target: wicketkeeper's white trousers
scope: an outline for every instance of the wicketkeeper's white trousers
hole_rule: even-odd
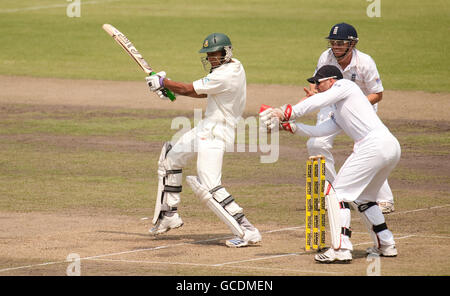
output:
[[[331,135],[323,137],[318,137],[310,138],[307,142],[307,146],[308,152],[310,156],[321,155],[325,156],[326,164],[326,179],[332,184],[336,177],[335,161],[331,151],[333,147],[334,139],[341,132],[338,132]],[[394,202],[393,194],[389,185],[387,178],[376,195],[376,202]],[[332,111],[331,107],[325,107],[320,110],[317,115],[317,124],[321,123],[329,117],[331,111]]]
[[[395,167],[399,161],[401,153],[401,148],[396,138],[391,134],[387,128],[381,128],[371,132],[363,139],[358,142],[354,145],[353,153],[348,157],[338,173],[333,183],[334,190],[339,201],[350,202],[354,202],[358,205],[376,202],[379,191],[387,179],[390,173]],[[385,223],[384,217],[378,206],[374,206],[363,212],[363,213],[372,225],[377,225]],[[393,235],[388,228],[376,234],[381,245],[391,245],[395,244]],[[350,228],[350,210],[341,208],[340,212],[342,227]],[[352,245],[348,237],[344,236],[340,246],[345,249],[352,249]]]

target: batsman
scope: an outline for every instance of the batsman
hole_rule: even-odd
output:
[[[182,190],[182,171],[191,157],[197,155],[197,176],[187,176],[186,181],[191,187],[194,193],[229,227],[235,238],[226,241],[226,247],[243,247],[261,242],[261,233],[248,220],[245,216],[242,209],[227,190],[221,183],[223,156],[228,145],[234,145],[235,133],[235,128],[244,111],[246,100],[246,76],[244,68],[240,61],[233,57],[232,44],[228,36],[221,33],[212,33],[205,38],[199,53],[205,53],[201,60],[205,69],[209,72],[206,76],[191,83],[176,82],[167,78],[164,71],[145,78],[151,91],[155,92],[162,99],[168,99],[162,89],[168,89],[179,95],[203,99],[207,98],[207,105],[204,118],[198,125],[183,135],[175,143],[167,142],[163,145],[158,164],[158,189],[153,220],[154,227],[149,230],[152,235],[157,235],[182,226],[183,222],[177,210]]]

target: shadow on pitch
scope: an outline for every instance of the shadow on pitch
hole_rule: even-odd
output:
[[[129,236],[136,237],[144,237],[150,240],[155,241],[182,241],[186,243],[189,243],[203,245],[223,245],[224,241],[233,237],[224,233],[204,234],[181,234],[179,235],[170,233],[166,234],[162,234],[154,236],[147,233],[126,232],[120,231],[98,230],[99,233],[116,234]]]

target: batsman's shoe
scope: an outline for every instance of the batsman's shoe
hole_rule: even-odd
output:
[[[374,246],[367,249],[366,248],[366,253],[369,254],[374,254],[385,257],[396,257],[398,253],[396,248],[395,245],[380,245],[380,247],[378,248]]]
[[[254,245],[259,243],[262,239],[260,232],[256,229],[252,231],[247,229],[245,230],[244,231],[244,236],[243,238],[237,237],[234,238],[226,241],[226,246],[233,248],[245,247],[249,245]]]
[[[332,247],[325,252],[320,254],[315,255],[315,261],[321,263],[350,263],[352,260],[352,255],[350,250],[346,249],[342,249],[334,250]]]
[[[149,230],[150,234],[152,235],[156,235],[164,233],[172,229],[178,228],[182,226],[183,222],[178,213],[175,213],[174,215],[170,217],[166,216],[162,216],[162,218],[160,218],[155,226]]]
[[[388,214],[394,212],[395,208],[394,209],[394,204],[391,202],[385,201],[387,202],[378,202],[378,205],[381,210],[383,214]]]

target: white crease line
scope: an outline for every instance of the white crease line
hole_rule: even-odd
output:
[[[296,253],[291,253],[279,255],[273,255],[265,257],[259,258],[255,258],[242,260],[226,262],[217,264],[214,264],[214,266],[222,266],[227,265],[240,263],[247,262],[259,261],[264,260],[278,258],[293,256],[301,255],[302,254],[306,254],[306,252],[300,252]]]
[[[211,267],[237,268],[246,269],[272,270],[276,270],[288,272],[292,272],[309,273],[307,274],[313,273],[334,274],[338,274],[341,272],[329,272],[325,271],[307,270],[290,269],[278,268],[263,267],[253,266],[227,266],[220,264],[203,264],[199,263],[179,262],[172,262],[150,261],[129,260],[119,259],[89,259],[87,260],[96,261],[115,262],[122,263],[126,263],[149,264],[153,264],[176,265],[186,265],[190,266]]]
[[[300,252],[296,253],[292,253],[280,255],[276,255],[259,258],[255,258],[243,260],[233,261],[223,263],[219,264],[215,264],[212,266],[221,266],[226,265],[237,264],[245,262],[250,262],[264,260],[277,258],[293,256],[296,256],[304,254],[308,254],[308,252]],[[406,235],[406,236],[396,238],[394,239],[398,240],[404,239],[416,236],[414,235]],[[369,242],[365,242],[356,244],[353,244],[353,246],[357,246],[369,244],[373,244],[373,241]]]
[[[446,236],[430,235],[414,234],[410,236],[413,236],[419,238],[431,238],[446,239],[450,239],[450,236]],[[394,237],[394,241],[397,236],[406,236],[410,234],[400,233],[393,233]],[[362,232],[352,231],[352,234],[355,234],[368,235],[368,232]]]
[[[417,236],[415,235],[404,235],[406,236],[398,237],[394,237],[394,240],[398,240],[405,239]],[[374,242],[372,241],[368,242],[366,242],[355,244],[352,245],[354,246],[358,246],[370,244],[374,244]]]
[[[124,254],[128,254],[147,251],[157,250],[174,247],[190,244],[201,243],[206,242],[223,239],[224,238],[212,238],[214,239],[209,239],[192,242],[187,242],[169,245],[166,245],[149,248],[140,249],[128,251],[119,252],[107,254],[104,254],[93,256],[81,258],[78,260],[86,260],[99,258],[103,257],[120,255]],[[66,260],[62,261],[59,261],[42,263],[38,264],[22,266],[2,269],[0,269],[0,272],[10,271],[15,270],[41,266],[47,265],[60,264],[68,262],[70,262]]]
[[[229,236],[226,237],[214,238],[200,241],[188,242],[170,245],[141,249],[120,252],[100,255],[82,258],[79,260],[84,260],[104,257],[111,256],[141,252],[161,249],[179,246],[190,244],[193,244],[217,240],[229,238]],[[23,269],[35,267],[48,265],[59,264],[69,262],[67,261],[57,261],[55,262],[49,262],[37,264],[16,267],[0,269],[0,273],[2,272]],[[407,213],[415,212],[420,211],[429,210],[446,207],[450,206],[450,204],[445,204],[447,205],[438,206],[427,208],[418,209],[414,210],[394,213],[388,215]],[[304,228],[304,224],[303,226],[291,227],[275,230],[270,230],[262,233],[270,233],[283,231],[290,230],[294,230]],[[409,237],[415,236],[414,234]]]
[[[227,262],[216,264],[206,264],[194,263],[184,262],[186,263],[178,262],[172,262],[150,261],[129,260],[117,259],[93,259],[85,258],[85,260],[101,261],[118,262],[130,263],[147,264],[156,264],[179,265],[199,266],[208,267],[215,267],[250,268],[256,269],[279,270],[285,271],[289,270],[294,272],[311,273],[315,273],[336,274],[339,272],[334,272],[303,270],[297,270],[276,268],[272,268],[251,266],[244,267],[235,265],[247,262],[252,262],[264,260],[268,260],[272,259],[279,258],[308,254],[308,252],[298,252],[296,253],[291,253],[279,255],[275,255],[258,258],[254,258]],[[397,237],[396,240],[406,239],[411,237],[415,237],[415,235],[405,235],[407,236]],[[373,241],[354,244],[354,246],[359,246],[364,245],[373,244]]]
[[[0,272],[3,272],[16,270],[30,268],[49,265],[59,264],[67,262],[68,261],[57,261],[55,262],[49,262],[37,264],[30,265],[24,266],[14,267],[10,268],[0,269]]]
[[[37,10],[54,8],[67,7],[71,2],[66,3],[68,4],[58,4],[43,6],[35,6],[20,8],[10,9],[6,9],[0,10],[0,13],[12,13],[24,11],[32,11]],[[116,2],[121,0],[105,0],[103,1],[80,1],[81,6],[82,5],[87,4],[97,4],[101,3]]]
[[[413,213],[422,211],[438,209],[448,207],[450,206],[450,204],[444,204],[446,205],[437,206],[426,208],[417,209],[405,211],[399,212],[394,212],[387,215],[392,216],[390,215],[404,214]]]

